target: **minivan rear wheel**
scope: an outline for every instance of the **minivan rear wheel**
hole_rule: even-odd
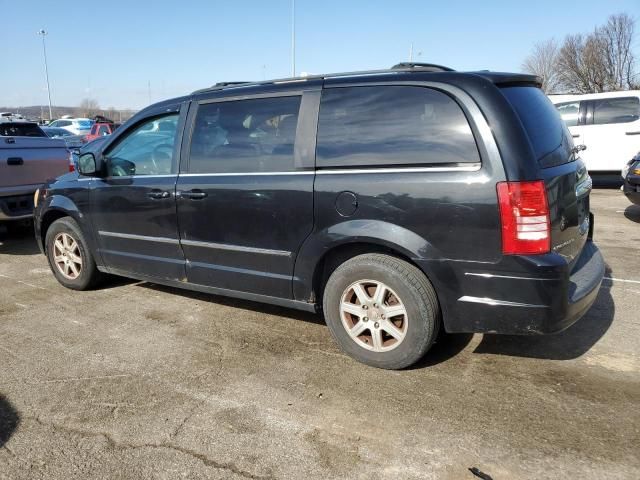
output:
[[[362,254],[347,260],[332,273],[326,282],[323,299],[324,318],[333,336],[344,351],[355,359],[372,366],[388,369],[400,369],[411,365],[423,357],[434,341],[438,333],[440,321],[440,309],[434,289],[424,274],[413,265],[390,255],[380,254]]]
[[[76,221],[69,217],[63,217],[53,222],[46,231],[45,242],[47,257],[50,267],[56,278],[63,286],[76,290],[87,290],[96,285],[102,276],[98,269],[84,237]]]

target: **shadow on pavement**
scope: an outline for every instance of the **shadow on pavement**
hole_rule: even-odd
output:
[[[631,205],[626,208],[624,212],[624,216],[628,219],[637,223],[640,223],[640,206],[636,205]]]
[[[274,315],[321,325],[325,324],[324,320],[321,315],[274,305],[260,303],[247,300],[233,298],[198,292],[150,283],[140,283],[138,286],[154,290],[177,295],[211,303],[253,311],[270,315]]]
[[[0,449],[4,446],[17,428],[20,422],[20,418],[18,413],[8,400],[0,393]]]
[[[422,359],[415,364],[407,368],[407,370],[418,369],[434,366],[447,361],[456,356],[465,349],[472,339],[474,334],[469,333],[455,334],[450,334],[441,330],[436,342]]]
[[[567,360],[577,358],[584,354],[603,337],[613,322],[615,311],[615,305],[610,290],[610,286],[605,282],[601,287],[595,302],[587,313],[578,321],[567,329],[557,334],[529,336],[499,335],[485,334],[481,342],[473,353],[485,353],[534,358],[558,360]],[[612,270],[607,266],[604,277],[612,277]]]
[[[0,254],[13,255],[32,255],[41,254],[35,239],[34,229],[32,224],[6,222],[3,226],[4,227],[0,233]]]
[[[0,232],[0,254],[9,255],[39,255],[40,253],[33,229],[32,223],[18,223],[6,222]]]

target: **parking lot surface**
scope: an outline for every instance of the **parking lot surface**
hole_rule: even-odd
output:
[[[525,337],[482,335],[446,335],[416,368],[397,372],[374,369],[355,362],[338,350],[320,316],[115,278],[96,291],[73,292],[56,283],[28,228],[12,230],[0,240],[0,479],[167,478],[312,478],[475,479],[469,468],[474,467],[496,479],[640,479],[640,207],[631,206],[618,190],[604,190],[592,192],[596,239],[609,266],[596,304],[580,322],[555,336]]]

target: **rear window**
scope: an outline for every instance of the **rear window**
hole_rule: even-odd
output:
[[[593,100],[593,124],[629,123],[640,119],[640,99],[637,97],[620,97],[616,98],[612,98]]]
[[[460,106],[448,95],[429,88],[409,86],[373,86],[368,87],[346,87],[326,89],[322,92],[317,139],[317,166],[322,167],[382,166],[393,165],[442,164],[454,164],[481,161],[471,128]]]
[[[85,129],[89,129],[92,127],[93,123],[92,121],[88,120],[79,120],[81,121],[77,121],[77,126],[78,124],[79,128]]]
[[[506,87],[501,90],[515,110],[523,125],[538,161],[542,167],[549,167],[570,162],[573,158],[572,151],[573,141],[566,125],[556,108],[541,90],[535,87]]]
[[[37,124],[33,123],[17,123],[0,123],[0,136],[16,136],[39,137],[46,137],[46,135],[40,128]]]

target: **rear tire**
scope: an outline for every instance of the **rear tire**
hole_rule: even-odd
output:
[[[53,222],[47,230],[45,238],[45,245],[48,262],[55,277],[65,287],[76,290],[87,290],[96,286],[103,276],[98,270],[94,259],[89,249],[86,241],[76,221],[70,217],[63,217]]]
[[[342,349],[356,360],[371,366],[387,369],[400,369],[410,366],[422,358],[436,339],[440,325],[440,309],[434,289],[424,274],[415,266],[392,256],[381,254],[362,254],[347,260],[332,273],[326,283],[323,298],[323,309],[326,322],[332,334]]]

